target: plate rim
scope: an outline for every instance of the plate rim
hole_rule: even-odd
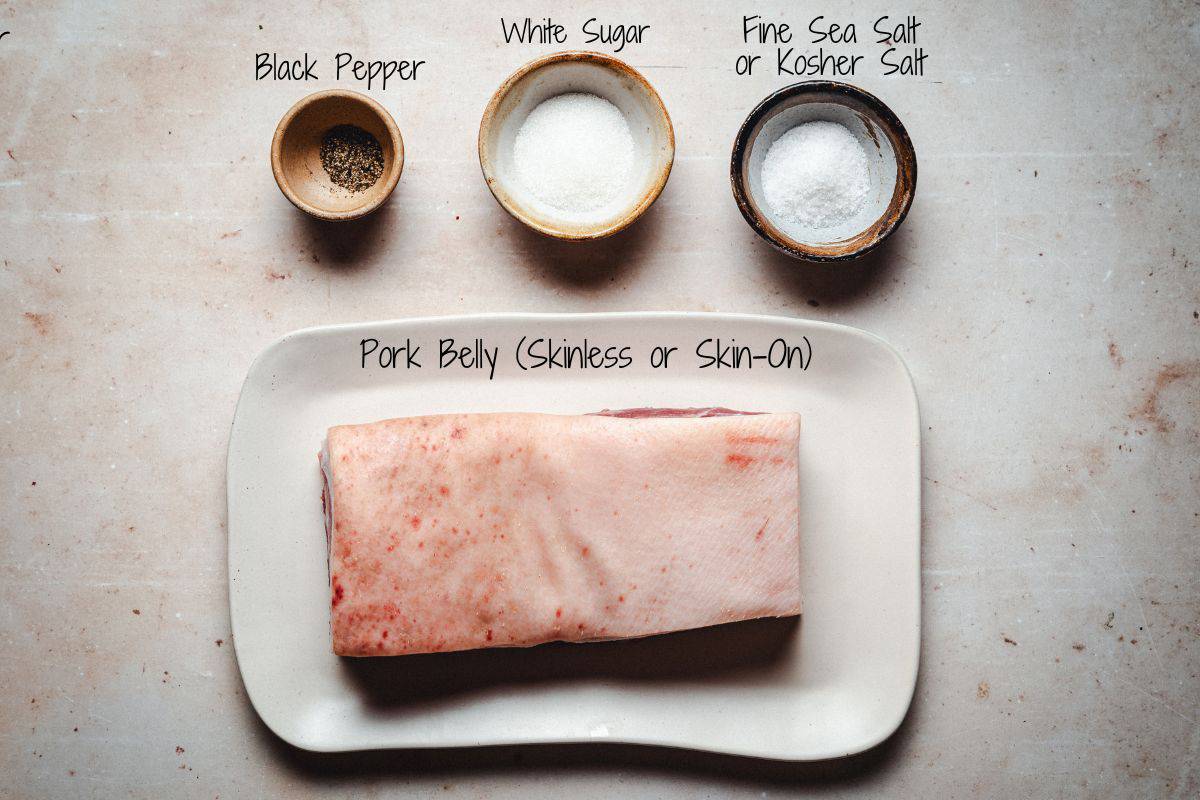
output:
[[[837,760],[870,750],[885,742],[900,728],[912,707],[922,659],[922,573],[921,560],[923,492],[920,401],[909,367],[897,349],[881,336],[866,330],[834,322],[770,314],[691,311],[636,311],[532,312],[506,311],[443,315],[430,315],[308,326],[287,332],[271,340],[253,359],[241,384],[230,428],[226,456],[226,563],[229,616],[232,644],[243,688],[253,710],[271,733],[295,748],[320,753],[473,748],[481,747],[600,743],[670,748],[725,754],[733,756],[796,763]],[[650,321],[702,318],[726,321],[811,326],[864,340],[886,352],[905,378],[904,385],[913,407],[912,450],[916,459],[915,552],[916,576],[912,601],[916,619],[910,635],[915,641],[915,656],[907,675],[904,702],[897,705],[897,712],[856,747],[795,755],[782,755],[753,748],[715,747],[684,737],[674,739],[627,736],[596,736],[516,737],[483,741],[462,737],[433,742],[373,743],[346,745],[330,740],[298,736],[264,712],[246,678],[238,643],[235,582],[233,517],[236,493],[231,485],[234,466],[234,444],[249,384],[262,364],[279,349],[315,336],[341,333],[355,329],[375,329],[388,326],[439,323],[485,322],[495,320],[576,320],[580,322],[632,318]]]

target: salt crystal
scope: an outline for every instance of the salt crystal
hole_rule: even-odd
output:
[[[523,121],[514,142],[514,162],[517,178],[534,197],[559,211],[574,214],[586,214],[600,210],[630,193],[635,146],[628,123],[620,110],[609,101],[590,93],[567,93],[544,100]]]
[[[842,124],[829,121],[812,121],[793,127],[772,143],[762,164],[762,185],[767,204],[776,215],[789,223],[811,229],[833,228],[848,221],[865,205],[870,189],[870,183],[866,152],[852,132]]]

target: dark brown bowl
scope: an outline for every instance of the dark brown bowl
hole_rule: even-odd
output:
[[[732,149],[730,174],[733,192],[740,212],[757,234],[781,251],[793,257],[816,262],[838,262],[858,258],[877,247],[898,228],[907,215],[915,192],[917,173],[916,153],[906,130],[893,111],[872,94],[849,84],[830,81],[807,81],[787,86],[766,97],[751,111],[739,130]],[[771,141],[789,126],[788,116],[803,121],[830,119],[855,127],[869,157],[875,156],[872,178],[876,194],[877,216],[867,217],[860,231],[843,233],[825,242],[818,236],[802,238],[794,232],[786,232],[765,208],[757,173],[770,141],[760,142],[765,128],[773,131]]]

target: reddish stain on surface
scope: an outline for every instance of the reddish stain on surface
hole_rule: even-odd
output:
[[[589,547],[586,546],[581,549],[581,555],[586,557],[589,553]]]
[[[726,458],[726,463],[733,465],[739,469],[745,469],[756,460],[753,457],[738,453],[729,453]]]
[[[1150,389],[1146,392],[1143,402],[1127,415],[1132,420],[1141,418],[1151,423],[1159,433],[1168,433],[1175,428],[1175,422],[1163,414],[1159,406],[1160,394],[1170,385],[1177,381],[1195,378],[1200,375],[1200,362],[1193,363],[1176,363],[1164,365],[1159,370]]]
[[[776,444],[780,441],[774,437],[754,435],[746,435],[728,434],[725,439],[731,444],[756,444],[767,445]]]
[[[763,538],[765,530],[767,523],[765,522],[760,528],[755,535],[755,540],[760,540]]]
[[[486,634],[486,640],[488,641],[492,641],[493,639],[493,630],[491,629],[487,629]]]
[[[332,606],[335,607],[343,600],[345,593],[344,587],[335,575],[332,585],[333,591]]]
[[[443,485],[439,487],[439,492],[442,496],[446,496],[449,494],[449,490],[447,486]]]
[[[49,331],[51,319],[51,315],[31,312],[24,312],[23,316],[31,323],[36,333],[45,336]]]
[[[559,608],[556,611],[556,618],[561,618],[562,616],[562,610],[563,609]]]
[[[453,439],[459,439],[463,438],[465,432],[464,428],[456,426],[451,430],[450,437]]]
[[[619,595],[618,599],[620,603],[621,602],[625,602],[625,596],[623,595]]]
[[[385,629],[385,630],[382,631],[381,636],[383,639],[387,639],[389,635],[389,631]]]
[[[1125,362],[1125,359],[1121,353],[1119,348],[1116,342],[1110,342],[1108,345],[1108,353],[1111,361],[1117,369],[1121,368]]]
[[[411,527],[415,530],[419,528],[421,523],[421,517],[413,515],[410,519],[410,523]]]

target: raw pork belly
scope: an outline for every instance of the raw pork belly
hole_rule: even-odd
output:
[[[798,414],[746,414],[710,409],[692,413],[646,409],[581,416],[508,413],[414,417],[330,428],[322,461],[325,468],[333,651],[346,656],[393,655],[644,636],[747,619],[799,615],[798,468]]]

